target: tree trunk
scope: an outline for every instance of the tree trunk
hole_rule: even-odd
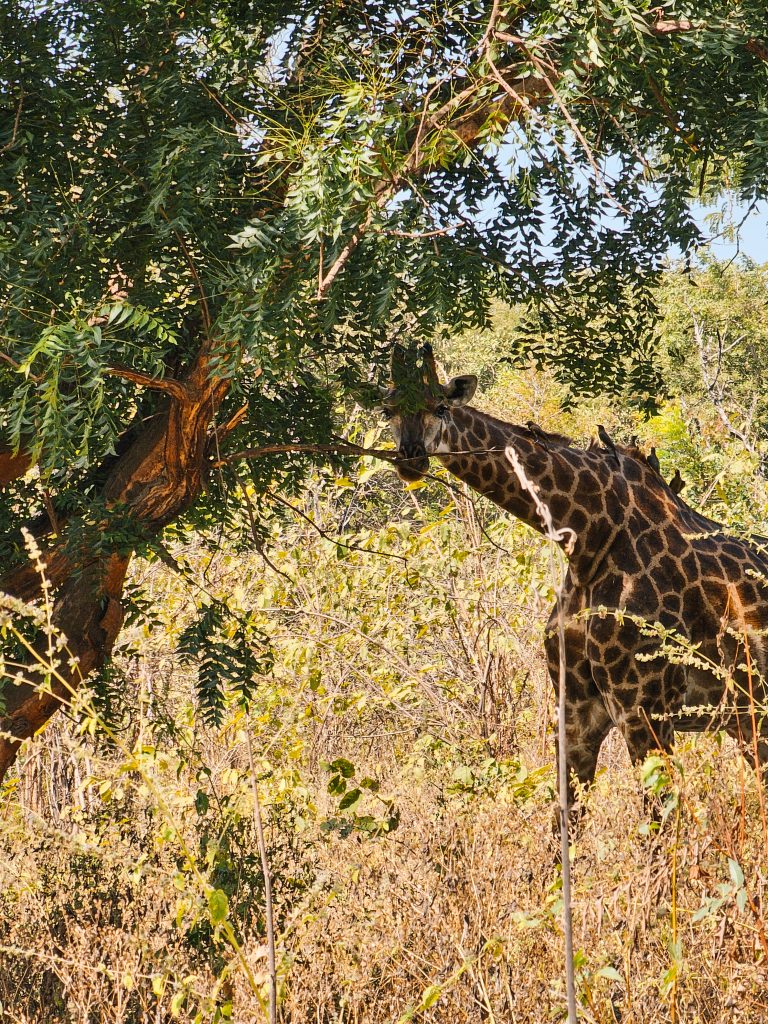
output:
[[[25,473],[30,468],[31,460],[29,456],[26,452],[22,451],[15,453],[8,448],[0,445],[0,486],[4,486]]]
[[[73,664],[64,656],[52,686],[43,689],[33,682],[44,671],[45,653],[40,650],[40,665],[31,658],[26,682],[5,681],[2,695],[6,707],[0,721],[0,782],[15,759],[21,742],[39,730],[93,669],[101,668],[110,655],[123,623],[121,597],[131,554],[124,546],[105,553],[101,541],[110,524],[107,519],[94,532],[92,543],[86,539],[75,553],[66,545],[68,531],[78,524],[66,524],[43,558],[54,599],[52,625],[67,638],[67,651],[78,660]],[[158,389],[168,391],[161,410],[110,468],[99,494],[107,509],[116,507],[130,520],[139,537],[151,537],[189,508],[201,491],[205,479],[207,446],[213,414],[228,390],[228,382],[208,376],[210,350],[204,346],[185,379],[166,389],[163,381],[155,382]],[[27,564],[0,577],[0,590],[23,600],[33,600],[42,594],[42,578],[34,565]],[[27,456],[0,450],[0,486],[23,474],[31,463]]]

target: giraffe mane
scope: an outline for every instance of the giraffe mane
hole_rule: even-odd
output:
[[[646,452],[638,446],[634,445],[623,446],[617,445],[617,449],[624,454],[654,468],[650,463]]]
[[[574,447],[575,443],[573,438],[560,433],[547,431],[537,426],[534,431],[526,425],[525,429],[530,437],[535,441],[544,440],[548,443],[565,447]]]

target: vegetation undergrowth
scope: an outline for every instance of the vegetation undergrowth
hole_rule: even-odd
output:
[[[180,535],[134,568],[129,593],[156,621],[128,626],[113,665],[28,747],[0,793],[0,1022],[255,1021],[265,1019],[269,984],[264,874],[254,824],[254,793],[263,809],[274,902],[278,1020],[293,1024],[563,1020],[560,872],[551,825],[554,790],[553,696],[540,645],[554,593],[540,538],[444,477],[404,488],[389,468],[363,457],[344,472],[318,471],[301,498],[259,499],[257,544],[251,536],[248,499],[214,551]],[[577,986],[583,1020],[604,1023],[763,1021],[768,1010],[768,934],[765,903],[768,853],[756,778],[728,738],[680,736],[673,758],[650,757],[640,773],[630,765],[623,740],[610,735],[572,847]],[[650,419],[599,399],[563,412],[563,392],[545,372],[514,370],[499,360],[514,311],[499,311],[495,332],[454,338],[442,353],[450,369],[480,373],[484,409],[567,432],[584,444],[600,421],[615,438],[656,445],[665,476],[680,468],[692,503],[737,528],[768,529],[763,461],[765,439],[760,380],[765,341],[764,271],[710,268],[695,287],[672,274],[666,282],[664,377],[677,396]],[[380,428],[352,409],[347,435],[377,448]],[[216,637],[205,664],[196,657],[196,639]],[[21,628],[19,615],[2,621],[2,629]],[[709,357],[722,362],[713,388]]]

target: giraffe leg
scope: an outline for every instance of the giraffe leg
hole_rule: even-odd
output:
[[[566,650],[567,666],[565,676],[566,705],[565,709],[566,757],[568,777],[568,807],[573,811],[575,807],[574,780],[586,786],[593,781],[600,748],[613,723],[593,679],[590,663],[583,654],[583,640],[579,644],[579,637],[571,635],[566,635]],[[545,641],[549,672],[556,694],[559,690],[559,639],[550,633]],[[559,775],[559,737],[556,736],[557,765]]]
[[[669,753],[672,749],[674,741],[673,715],[682,705],[685,693],[685,680],[679,666],[667,665],[653,671],[639,671],[638,664],[625,657],[607,672],[602,666],[597,671],[598,681],[611,696],[610,704],[614,711],[616,723],[625,739],[632,761],[638,765],[654,750]]]
[[[641,707],[624,716],[618,726],[625,738],[632,761],[640,765],[653,750],[670,753],[674,742],[674,728],[669,718],[658,717],[663,713],[663,709]]]
[[[566,678],[566,758],[568,777],[568,806],[572,813],[578,813],[575,797],[575,782],[587,787],[593,782],[600,749],[603,742],[613,724],[605,707],[599,698],[583,700],[569,700],[568,676]],[[559,775],[559,736],[556,736],[556,746],[558,770]],[[553,680],[556,687],[558,680]]]
[[[631,759],[635,765],[641,764],[652,751],[671,753],[674,741],[674,729],[669,717],[659,717],[663,708],[641,707],[624,717],[619,727],[626,740]],[[642,797],[645,814],[659,827],[662,821],[662,806],[658,797],[643,789]]]

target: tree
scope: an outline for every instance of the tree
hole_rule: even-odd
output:
[[[236,526],[247,480],[257,492],[298,487],[310,447],[332,444],[339,400],[369,401],[393,337],[419,337],[486,323],[491,299],[527,302],[532,312],[510,354],[553,364],[577,394],[606,388],[648,400],[658,388],[653,349],[653,284],[671,244],[687,252],[698,238],[687,207],[693,191],[728,188],[753,201],[767,192],[768,13],[760,1],[689,5],[566,0],[515,5],[473,0],[413,8],[367,0],[109,2],[0,0],[0,153],[2,333],[0,352],[0,592],[34,603],[47,593],[20,527],[38,548],[53,600],[53,625],[66,636],[69,653],[50,692],[38,694],[30,653],[39,637],[5,653],[0,778],[19,747],[58,707],[68,688],[107,661],[129,604],[124,581],[131,557],[153,550],[167,559],[163,538],[170,527],[213,537]],[[212,643],[215,622],[201,622],[188,656]],[[244,648],[222,671],[254,671]],[[244,461],[236,453],[257,449],[266,457]]]

